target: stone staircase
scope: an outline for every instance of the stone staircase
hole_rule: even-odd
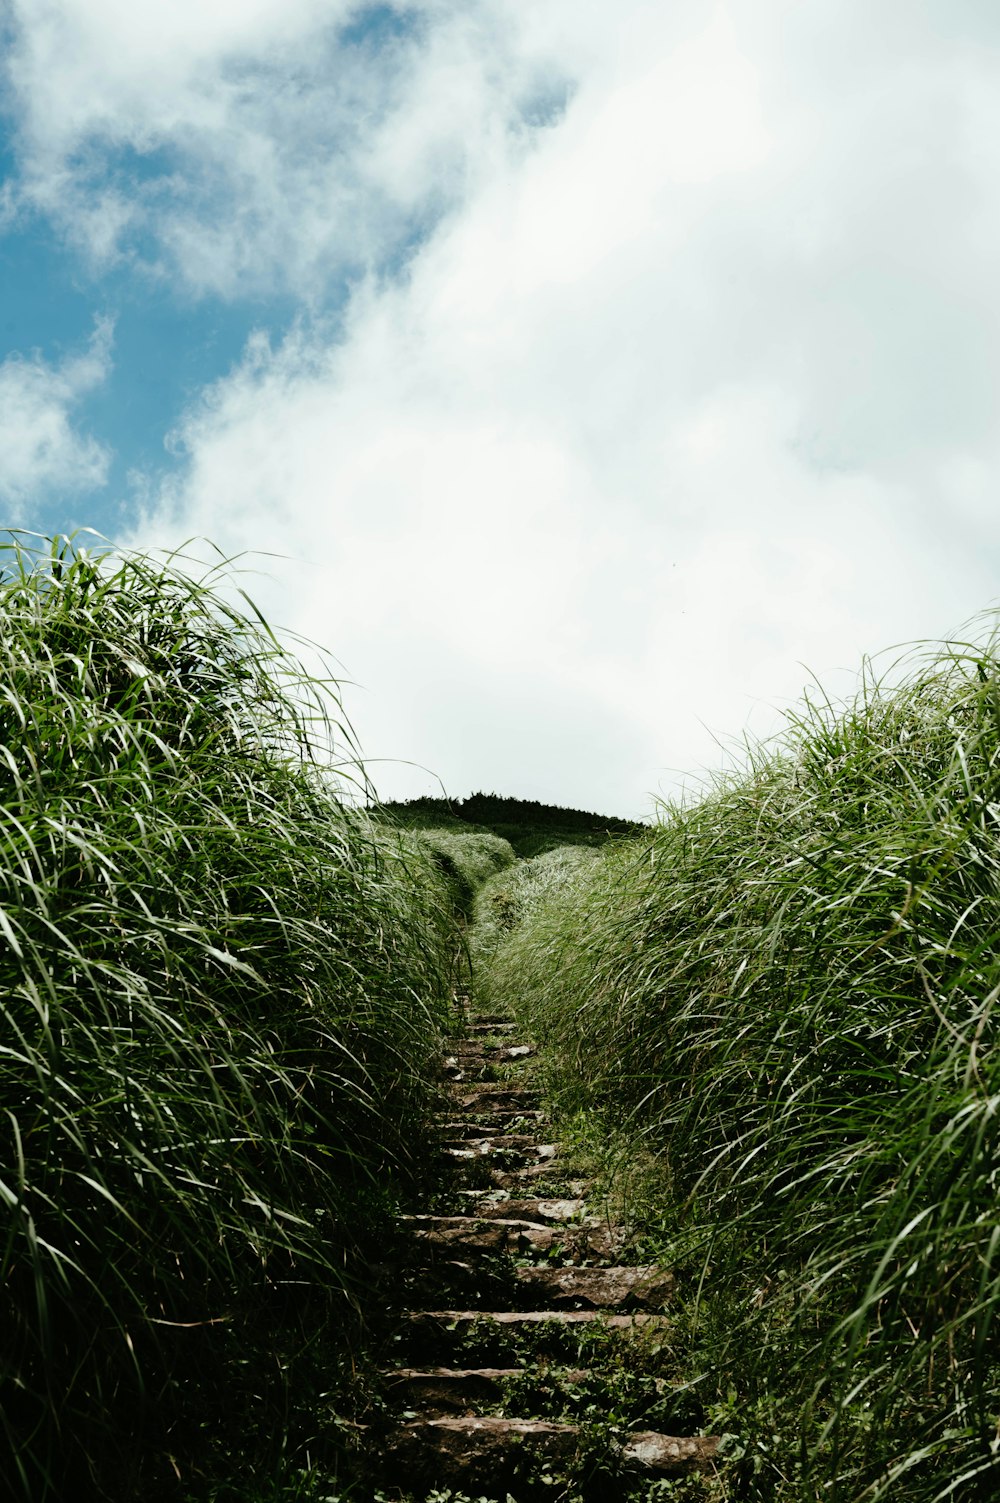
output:
[[[390,1415],[384,1431],[378,1479],[382,1497],[420,1503],[437,1490],[514,1503],[542,1497],[554,1502],[642,1497],[652,1480],[714,1471],[718,1439],[645,1427],[644,1416],[671,1406],[660,1353],[669,1334],[673,1277],[662,1269],[624,1263],[628,1235],[596,1214],[587,1201],[587,1182],[565,1178],[557,1146],[545,1141],[545,1119],[530,1080],[532,1049],[504,1018],[473,1020],[445,1064],[453,1103],[442,1129],[442,1152],[454,1175],[453,1204],[444,1211],[405,1218],[416,1250],[413,1306],[402,1315],[397,1365],[385,1369],[380,1377]]]

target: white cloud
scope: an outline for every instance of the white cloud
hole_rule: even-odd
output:
[[[106,481],[111,454],[96,439],[74,429],[71,411],[81,398],[104,382],[110,371],[113,328],[109,320],[98,320],[87,351],[51,366],[36,354],[29,357],[11,355],[0,366],[0,498],[9,524],[21,521],[26,510],[48,492],[76,493],[94,489]]]
[[[159,7],[128,0],[10,0],[15,23],[7,64],[9,90],[17,111],[21,203],[49,216],[98,266],[126,257],[195,291],[233,297],[277,289],[321,301],[339,274],[386,263],[424,222],[460,200],[472,172],[487,158],[518,149],[525,109],[538,99],[539,62],[518,52],[516,21],[494,0],[452,6],[417,0],[395,9],[396,28],[369,43],[363,27],[375,8],[356,0],[261,0],[246,4],[175,0]]]
[[[138,541],[204,532],[229,551],[275,547],[292,557],[264,590],[273,613],[332,647],[368,689],[349,698],[368,752],[431,765],[457,793],[473,784],[621,812],[641,811],[646,790],[720,756],[712,739],[775,723],[769,705],[795,695],[811,671],[841,689],[865,652],[954,627],[997,594],[1000,524],[989,490],[998,462],[1000,190],[990,129],[1000,70],[996,26],[973,4],[911,6],[752,0],[731,4],[498,4],[462,23],[447,4],[420,11],[431,30],[393,104],[374,121],[345,181],[409,205],[444,181],[452,205],[403,278],[360,283],[336,335],[307,322],[277,349],[258,336],[242,366],[187,412],[176,433],[187,465],[138,532]],[[526,144],[508,130],[529,78],[558,70],[572,92],[561,118]],[[288,239],[320,244],[327,222],[308,194],[299,209],[286,197]],[[518,66],[499,82],[487,40],[498,35]],[[384,769],[378,780],[391,791],[429,785],[418,775]],[[447,76],[457,104],[451,116],[432,85]],[[247,205],[268,174],[251,170]],[[224,114],[235,140],[243,116]]]

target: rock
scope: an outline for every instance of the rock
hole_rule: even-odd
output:
[[[477,1084],[469,1082],[463,1086],[457,1096],[458,1105],[464,1110],[477,1111],[518,1108],[538,1109],[539,1092],[517,1085],[492,1082]]]
[[[545,1224],[578,1221],[583,1221],[586,1206],[582,1199],[513,1199],[494,1203],[482,1202],[479,1214],[484,1216],[497,1215],[506,1218],[516,1218]]]
[[[621,1459],[627,1470],[644,1475],[663,1476],[685,1472],[709,1470],[719,1447],[719,1437],[670,1437],[653,1432],[633,1432],[619,1450]]]
[[[535,1304],[550,1304],[553,1308],[582,1307],[593,1309],[632,1309],[661,1310],[674,1291],[674,1275],[656,1268],[621,1267],[601,1268],[573,1268],[545,1267],[517,1269],[518,1283]]]

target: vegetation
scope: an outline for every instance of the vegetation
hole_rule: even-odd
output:
[[[583,879],[598,858],[594,848],[577,846],[558,846],[545,854],[523,861],[492,876],[479,888],[475,902],[473,927],[470,936],[470,944],[482,986],[482,999],[488,1001],[490,971],[486,963],[494,957],[509,935],[556,892],[563,893],[567,887]]]
[[[416,837],[416,844],[427,852],[447,885],[456,914],[464,919],[471,919],[477,890],[486,880],[514,864],[516,857],[511,845],[501,837],[485,832],[460,833],[448,828],[432,828],[420,829]]]
[[[7,1497],[246,1497],[243,1481],[326,1458],[328,1477],[338,1454],[337,1377],[360,1330],[359,1259],[418,1176],[435,1096],[432,1068],[448,1018],[456,934],[447,887],[423,847],[353,807],[351,744],[332,682],[310,678],[262,620],[219,578],[198,583],[138,555],[98,560],[62,541],[43,554],[12,543],[0,587],[0,962],[2,1183],[0,1429]]]
[[[726,1469],[661,1495],[776,1503],[993,1499],[1000,1481],[1000,1050],[1000,635],[914,657],[880,681],[869,671],[850,707],[806,701],[782,737],[693,802],[664,808],[654,828],[488,795],[372,808],[332,679],[311,677],[223,573],[200,582],[142,555],[97,559],[63,541],[43,553],[12,543],[0,584],[1,1302],[0,1439],[11,1498],[198,1499],[352,1497],[348,1387],[375,1311],[367,1276],[397,1211],[420,1192],[437,1100],[436,1067],[466,941],[474,956],[480,1005],[515,1011],[544,1047],[542,1067],[568,1137],[604,1166],[620,1213],[631,1213],[643,1255],[671,1263],[679,1280],[665,1391],[659,1369],[621,1375],[621,1413],[650,1408],[648,1390],[726,1438]]]
[[[600,847],[612,836],[638,833],[645,827],[632,821],[495,794],[476,793],[463,800],[423,797],[383,806],[382,815],[406,827],[462,830],[468,828],[491,832],[507,840],[520,858],[527,859],[565,845]]]
[[[913,659],[880,682],[868,671],[856,702],[842,710],[806,701],[779,744],[753,751],[744,770],[719,782],[697,803],[663,809],[660,823],[640,840],[611,846],[589,867],[526,912],[483,964],[488,996],[511,1005],[545,1043],[552,1086],[566,1115],[583,1110],[647,1157],[646,1244],[680,1272],[679,1323],[687,1323],[690,1380],[729,1447],[724,1496],[746,1500],[993,1499],[1000,1479],[1000,1232],[995,1211],[1000,1164],[1000,1054],[996,1041],[1000,970],[1000,656],[995,635],[982,646],[953,645]]]

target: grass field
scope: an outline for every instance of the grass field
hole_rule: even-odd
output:
[[[436,1101],[432,1067],[448,1017],[457,937],[452,894],[427,849],[357,809],[353,751],[332,683],[310,678],[249,605],[233,608],[231,580],[199,583],[140,556],[95,561],[65,542],[42,554],[8,547],[0,590],[0,964],[2,1177],[0,1432],[8,1497],[247,1497],[246,1483],[308,1454],[335,1466],[337,1383],[363,1333],[365,1255],[422,1173],[424,1130]]]
[[[481,995],[512,1007],[545,1045],[550,1082],[567,1121],[616,1137],[619,1157],[646,1165],[641,1195],[649,1248],[681,1271],[691,1377],[712,1424],[730,1434],[727,1499],[989,1499],[1000,1487],[1000,1223],[1000,1056],[996,1043],[1000,991],[1000,665],[996,638],[917,654],[882,683],[869,674],[852,706],[805,703],[780,743],[753,751],[744,767],[686,806],[666,807],[649,834],[616,846],[518,912],[499,943],[481,949]]]
[[[670,1355],[692,1414],[728,1439],[721,1481],[690,1480],[681,1495],[716,1503],[992,1500],[1000,1488],[1000,1069],[996,1018],[1000,987],[1000,644],[995,636],[916,654],[845,707],[805,702],[781,739],[648,829],[486,794],[446,807],[374,806],[331,678],[310,675],[223,571],[202,580],[141,555],[94,559],[64,540],[41,551],[9,545],[0,582],[0,1047],[1,1249],[0,1436],[10,1497],[234,1503],[333,1497],[350,1444],[352,1401],[375,1308],[369,1276],[399,1211],[426,1190],[439,1053],[472,957],[479,1004],[512,1009],[538,1038],[554,1107],[575,1149],[603,1161],[610,1192],[679,1281]]]

